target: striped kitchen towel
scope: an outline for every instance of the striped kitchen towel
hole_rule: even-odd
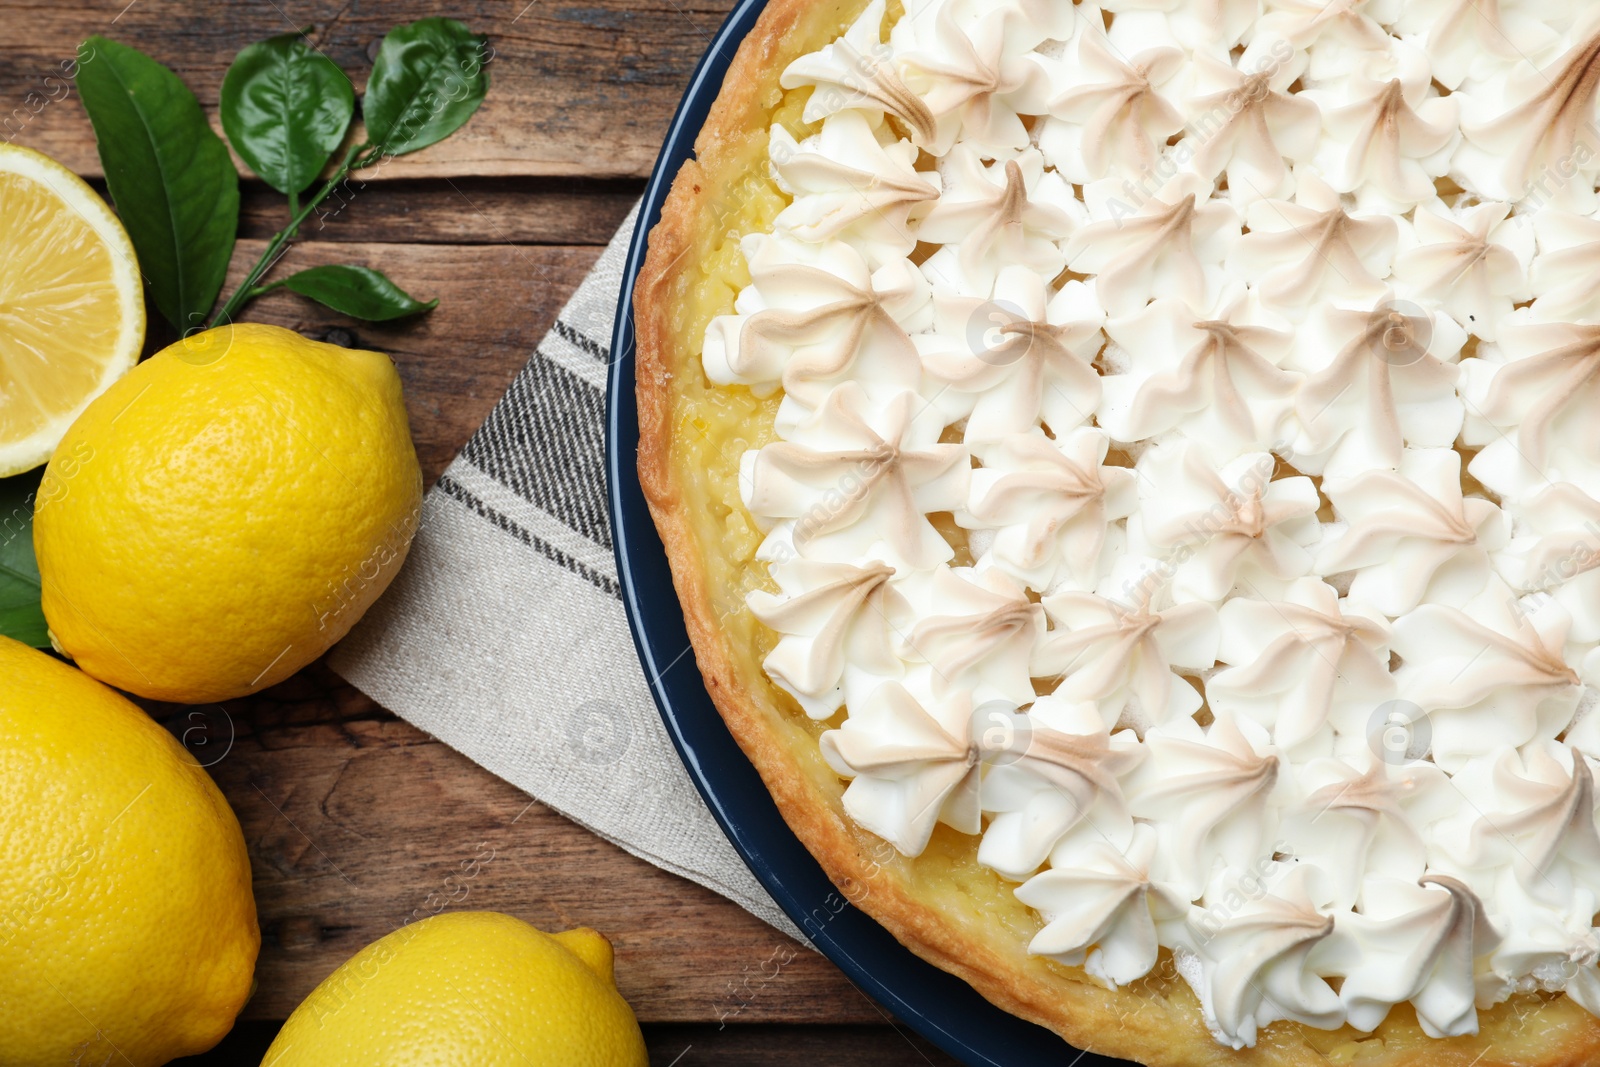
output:
[[[740,860],[690,781],[660,721],[635,650],[620,597],[607,507],[604,452],[604,417],[609,348],[625,257],[638,209],[637,205],[490,416],[428,494],[411,556],[395,583],[332,656],[333,669],[392,711],[553,808],[641,858],[711,888],[799,940],[805,941]]]

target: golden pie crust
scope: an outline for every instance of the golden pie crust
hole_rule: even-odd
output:
[[[737,244],[745,233],[766,229],[787,200],[767,175],[768,128],[778,120],[800,137],[810,130],[798,118],[808,90],[784,91],[778,78],[789,62],[839,37],[865,6],[865,0],[771,0],[735,57],[690,159],[675,177],[635,290],[640,479],[664,545],[699,667],[717,708],[774,798],[789,826],[827,872],[839,894],[817,902],[802,924],[815,934],[849,901],[877,920],[914,953],[961,978],[1004,1011],[1047,1027],[1076,1047],[1157,1067],[1355,1065],[1359,1067],[1548,1067],[1600,1063],[1600,1022],[1564,995],[1524,994],[1480,1013],[1480,1034],[1448,1039],[1427,1038],[1408,1004],[1397,1005],[1378,1029],[1367,1035],[1347,1026],[1329,1032],[1283,1021],[1263,1028],[1254,1048],[1235,1051],[1216,1043],[1205,1027],[1198,1001],[1165,950],[1153,973],[1118,990],[1108,989],[1082,971],[1026,952],[1042,921],[1014,898],[1012,885],[976,862],[977,840],[940,825],[923,855],[909,859],[849,820],[840,801],[845,785],[819,754],[818,737],[828,724],[813,723],[766,675],[761,663],[777,639],[750,614],[744,596],[755,588],[774,588],[754,554],[762,537],[740,500],[738,474],[741,453],[770,439],[777,398],[756,398],[746,388],[712,386],[699,359],[706,325],[715,314],[731,313],[738,290],[749,281]]]

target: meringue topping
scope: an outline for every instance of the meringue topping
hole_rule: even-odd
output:
[[[1191,162],[1196,172],[1210,179],[1225,174],[1229,188],[1250,199],[1282,196],[1292,188],[1290,162],[1309,160],[1316,146],[1320,111],[1311,99],[1285,91],[1296,80],[1294,68],[1284,64],[1247,72],[1201,55],[1194,60],[1198,76],[1215,84],[1214,90],[1192,97],[1187,108],[1201,116],[1191,128],[1205,135]]]
[[[1568,727],[1579,700],[1579,676],[1563,659],[1567,621],[1559,610],[1530,616],[1518,610],[1509,590],[1496,578],[1489,581],[1482,593],[1459,609],[1429,603],[1395,621],[1392,643],[1404,662],[1396,676],[1402,695],[1428,715],[1434,763],[1451,772],[1468,760],[1502,746],[1519,747],[1537,739],[1553,739]]]
[[[965,417],[964,440],[974,446],[1033,430],[1041,424],[1062,435],[1091,420],[1102,394],[1101,378],[1092,365],[1102,347],[1102,313],[1085,285],[1071,282],[1052,295],[1041,275],[1024,266],[1001,267],[994,284],[1000,300],[945,293],[934,298],[934,331],[914,337],[926,373],[938,385],[931,398],[953,422]]]
[[[771,127],[770,152],[781,187],[794,199],[773,221],[776,229],[813,244],[843,237],[865,255],[884,249],[884,259],[904,257],[916,246],[910,225],[913,212],[940,197],[936,174],[924,174],[914,169],[917,150],[908,140],[881,144],[877,134],[858,111],[843,111],[825,120],[817,137],[798,143],[781,124]]]
[[[1314,953],[1334,931],[1335,919],[1316,908],[1300,884],[1304,872],[1292,871],[1281,878],[1275,891],[1247,901],[1237,915],[1202,911],[1188,920],[1204,977],[1201,1000],[1204,1015],[1218,1041],[1236,1049],[1254,1044],[1258,1028],[1280,1019],[1292,1019],[1319,1028],[1332,1028],[1343,1020],[1344,1012],[1339,997],[1316,970]]]
[[[1386,1016],[1391,1004],[1409,999],[1415,1006],[1420,1026],[1432,1038],[1476,1033],[1476,960],[1493,950],[1501,939],[1486,916],[1483,902],[1464,883],[1448,875],[1433,874],[1415,883],[1379,877],[1367,883],[1365,909],[1340,915],[1329,955],[1344,955],[1346,976],[1339,992],[1350,1025],[1369,1032]]]
[[[981,823],[978,799],[983,751],[977,739],[971,736],[972,709],[970,700],[958,695],[944,701],[920,700],[898,682],[887,682],[858,702],[841,728],[825,732],[820,741],[822,755],[837,772],[852,779],[842,798],[846,811],[860,824],[908,855],[921,854],[939,821],[969,833],[976,833]]]
[[[763,664],[769,675],[815,718],[828,718],[844,700],[840,684],[848,668],[857,668],[882,677],[898,677],[902,667],[892,647],[893,617],[905,615],[910,608],[889,583],[896,570],[884,563],[870,563],[864,567],[800,559],[771,568],[784,596],[758,591],[748,597],[751,610],[764,624],[783,635]]]
[[[1105,572],[1110,523],[1129,515],[1137,505],[1133,473],[1125,468],[1104,466],[1110,441],[1094,428],[1083,428],[1056,442],[1041,435],[1014,435],[983,451],[984,466],[972,472],[971,498],[965,516],[957,516],[964,525],[995,530],[993,544],[983,560],[1038,589],[1053,590],[1064,581],[1083,592],[1093,589]]]
[[[1300,337],[1305,355],[1300,357],[1308,378],[1294,399],[1301,432],[1294,449],[1305,454],[1300,466],[1332,475],[1399,466],[1404,448],[1449,448],[1461,428],[1463,409],[1455,388],[1458,371],[1452,363],[1465,337],[1446,315],[1419,315],[1403,305],[1385,301],[1366,311],[1319,306]]]
[[[1028,266],[1049,278],[1060,271],[1064,261],[1057,242],[1077,225],[1067,204],[1073,202],[1070,191],[1058,175],[1045,172],[1042,157],[1034,149],[1002,162],[984,163],[979,149],[965,142],[952,149],[945,162],[946,188],[938,201],[922,220],[916,232],[920,240],[946,245],[927,266],[936,278],[949,277],[948,286],[959,289],[964,295],[990,296],[997,276],[1006,265]],[[955,270],[940,271],[945,259],[953,254]]]
[[[868,107],[896,118],[909,129],[913,142],[923,147],[933,144],[936,134],[934,115],[926,102],[907,87],[893,66],[891,50],[883,44],[881,32],[886,6],[885,0],[871,0],[847,33],[818,52],[794,60],[779,79],[783,88],[815,87],[804,110],[804,121],[815,122],[846,109]]]
[[[1166,139],[1184,126],[1183,114],[1157,89],[1181,71],[1185,57],[1177,47],[1156,46],[1127,56],[1103,35],[1091,29],[1079,35],[1075,65],[1064,74],[1071,82],[1048,104],[1052,118],[1041,138],[1041,147],[1078,182],[1099,179],[1114,169],[1135,173],[1154,164]]]
[[[1156,723],[1193,714],[1202,701],[1199,692],[1174,672],[1174,668],[1196,668],[1213,663],[1216,638],[1215,610],[1208,604],[1190,603],[1153,611],[1146,590],[1140,589],[1129,604],[1093,594],[1063,592],[1044,598],[1043,607],[1058,625],[1045,634],[1034,654],[1032,672],[1036,678],[1056,678],[1054,695],[1064,700],[1096,702],[1110,728],[1129,710],[1144,721]]]
[[[1252,204],[1247,216],[1249,231],[1235,245],[1228,259],[1229,272],[1248,279],[1262,300],[1297,319],[1316,302],[1334,295],[1357,300],[1378,300],[1385,292],[1399,231],[1394,219],[1386,216],[1351,216],[1337,193],[1303,170],[1298,177],[1298,190],[1295,202],[1273,200]]]
[[[1521,197],[1528,192],[1530,180],[1541,166],[1548,167],[1571,155],[1582,130],[1593,130],[1597,95],[1600,91],[1600,31],[1576,43],[1551,69],[1540,71],[1537,78],[1529,81],[1537,87],[1530,97],[1489,121],[1465,126],[1464,132],[1472,140],[1504,162],[1504,186],[1512,196]]]
[[[894,562],[926,568],[951,558],[951,549],[925,517],[929,511],[953,508],[965,499],[969,472],[963,447],[918,440],[929,435],[929,409],[911,393],[901,393],[883,408],[876,408],[853,382],[835,389],[818,412],[787,441],[777,441],[747,455],[746,506],[756,514],[792,520],[795,548],[825,557],[830,549],[846,556],[885,544]]]
[[[852,821],[914,857],[941,823],[973,840],[977,858],[1038,915],[1029,949],[1112,987],[1139,980],[1168,949],[1219,1043],[1243,1048],[1275,1020],[1370,1031],[1406,1001],[1429,1037],[1475,1033],[1478,1010],[1519,991],[1559,991],[1600,1012],[1600,842],[1591,760],[1600,754],[1600,379],[1600,17],[1581,6],[1496,0],[936,0],[892,16],[874,0],[839,38],[784,70],[783,118],[768,131],[769,174],[786,204],[702,288],[736,288],[703,335],[705,383],[735,408],[781,393],[739,469],[744,513],[712,520],[761,531],[770,580],[747,604],[770,633],[765,671],[814,720]]]
[[[1060,864],[1028,880],[1016,890],[1018,899],[1036,909],[1046,922],[1030,943],[1029,950],[1071,966],[1083,965],[1090,974],[1114,986],[1141,978],[1155,965],[1160,949],[1156,921],[1181,918],[1188,903],[1178,890],[1151,879],[1150,868],[1157,845],[1157,835],[1149,825],[1135,825],[1126,846],[1091,838],[1063,856]]]
[[[1434,181],[1448,170],[1451,149],[1460,141],[1458,102],[1436,95],[1425,58],[1401,51],[1392,75],[1369,80],[1357,72],[1345,86],[1306,91],[1321,109],[1325,135],[1314,159],[1335,191],[1354,194],[1365,207],[1403,212],[1436,196]]]
[[[1099,423],[1119,441],[1135,442],[1177,431],[1224,463],[1245,452],[1278,447],[1288,438],[1294,396],[1303,376],[1282,368],[1293,343],[1289,333],[1250,321],[1250,308],[1242,298],[1217,311],[1215,318],[1197,319],[1187,302],[1160,297],[1135,315],[1106,324],[1111,339],[1127,353],[1130,374],[1106,376],[1106,398],[1098,413]]]
[[[1331,585],[1305,577],[1290,584],[1278,602],[1240,596],[1230,600],[1219,610],[1220,633],[1219,660],[1229,665],[1207,680],[1207,697],[1213,709],[1247,716],[1269,728],[1279,744],[1289,751],[1316,737],[1334,721],[1364,729],[1366,716],[1398,693],[1389,668],[1389,626],[1380,612],[1340,598]]]
[[[1268,842],[1260,840],[1262,818],[1283,766],[1277,753],[1267,744],[1265,731],[1247,721],[1220,714],[1205,731],[1185,717],[1150,729],[1144,739],[1151,754],[1128,787],[1130,811],[1137,817],[1154,821],[1163,834],[1163,851],[1172,867],[1168,878],[1188,884],[1191,899],[1197,898],[1217,859],[1247,866]]]
[[[1024,589],[996,569],[969,576],[947,569],[934,572],[930,593],[940,613],[921,617],[906,636],[902,656],[906,661],[924,663],[931,674],[930,687],[936,698],[954,691],[967,693],[976,705],[997,699],[1020,705],[1031,703],[1034,693],[1029,674],[1030,656],[1045,622],[1043,608],[1027,598]]]
[[[1511,205],[1493,202],[1478,205],[1454,220],[1422,207],[1415,212],[1414,225],[1417,244],[1401,253],[1394,264],[1395,288],[1401,296],[1432,301],[1483,340],[1496,341],[1500,321],[1511,313],[1514,303],[1530,298],[1526,271],[1533,255],[1534,231],[1522,220],[1508,221]]]
[[[1507,341],[1508,355],[1535,348],[1530,354],[1518,356],[1500,368],[1478,403],[1481,416],[1497,426],[1515,426],[1517,447],[1528,464],[1538,469],[1549,461],[1555,424],[1570,413],[1571,406],[1588,398],[1600,376],[1600,326],[1529,326]]]
[[[1237,214],[1224,201],[1203,201],[1193,181],[1182,181],[1160,191],[1138,213],[1091,223],[1075,232],[1064,246],[1067,265],[1074,271],[1095,276],[1096,293],[1110,316],[1134,314],[1151,297],[1172,296],[1187,300],[1191,306],[1204,305],[1207,286],[1205,266],[1221,262],[1222,235],[1237,233]]]

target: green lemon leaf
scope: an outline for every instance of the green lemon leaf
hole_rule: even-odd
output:
[[[379,271],[363,267],[343,265],[330,265],[303,270],[284,280],[283,285],[293,291],[349,316],[368,321],[385,321],[429,311],[438,305],[437,298],[425,303],[415,300]]]
[[[489,86],[486,37],[472,33],[463,23],[446,18],[429,18],[394,28],[383,40],[362,102],[368,137],[380,154],[397,155],[415,151],[444,139],[465,124],[483,100]]]
[[[221,121],[232,147],[259,176],[280,193],[297,194],[312,184],[344,137],[354,112],[354,90],[346,74],[325,55],[309,46],[300,34],[285,34],[251,45],[238,54],[222,82],[220,101]]]
[[[97,35],[80,45],[77,84],[94,129],[106,180],[120,217],[131,238],[157,308],[180,332],[203,323],[222,286],[237,232],[239,195],[237,174],[225,144],[210,128],[197,100],[174,73],[137,50]]]
[[[48,647],[50,643],[46,623],[40,604],[41,585],[32,544],[33,506],[41,471],[27,475],[0,480],[0,634],[36,647]]]

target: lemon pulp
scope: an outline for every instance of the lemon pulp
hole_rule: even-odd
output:
[[[89,403],[136,363],[143,341],[145,321],[139,271],[132,245],[114,214],[85,182],[47,157],[17,146],[0,145],[0,477],[23,472],[48,460],[65,431]]]

